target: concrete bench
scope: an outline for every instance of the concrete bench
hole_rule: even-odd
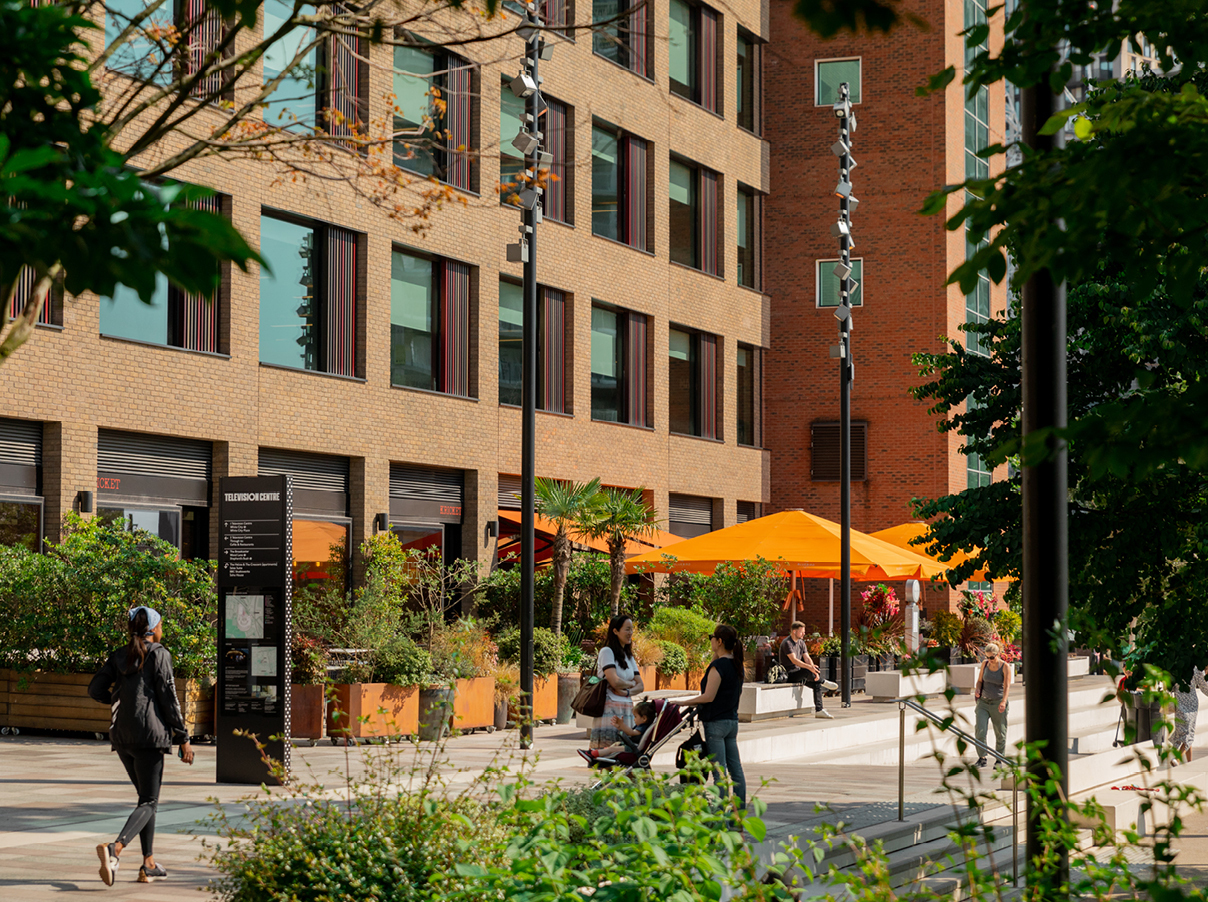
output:
[[[948,685],[952,687],[957,694],[966,695],[972,694],[981,665],[975,664],[966,664],[950,665],[948,672]],[[1013,677],[1013,681],[1018,681],[1020,676],[1018,664],[1011,664]]]
[[[772,684],[744,683],[738,707],[738,720],[745,723],[814,713],[814,699],[812,690],[801,684]]]
[[[871,696],[874,701],[888,701],[905,696],[932,695],[943,694],[947,685],[944,673],[940,672],[929,674],[921,673],[908,676],[899,671],[881,671],[867,673],[865,687],[867,695]]]

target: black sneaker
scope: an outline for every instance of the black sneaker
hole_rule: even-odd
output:
[[[148,868],[144,865],[140,867],[139,875],[137,881],[141,883],[149,883],[167,878],[167,872],[162,865],[156,864],[153,868]]]
[[[980,757],[976,763],[976,767],[981,768],[987,767],[988,761],[986,757]]]
[[[100,861],[99,875],[106,886],[112,886],[119,866],[119,861],[115,849],[115,844],[111,843],[107,844],[103,843],[96,847],[97,854]]]

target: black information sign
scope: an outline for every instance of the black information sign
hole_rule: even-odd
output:
[[[219,506],[218,612],[217,755],[217,782],[258,784],[271,781],[270,774],[251,738],[234,735],[237,730],[255,734],[266,747],[266,754],[289,767],[290,744],[277,737],[288,735],[290,699],[290,629],[292,562],[292,491],[289,477],[229,477],[221,480]]]

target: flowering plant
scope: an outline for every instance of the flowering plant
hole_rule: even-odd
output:
[[[960,613],[967,618],[972,615],[983,618],[988,621],[992,619],[995,613],[997,605],[997,600],[992,593],[976,590],[965,590],[959,603]]]
[[[899,608],[898,600],[894,589],[884,584],[877,584],[865,590],[861,595],[864,605],[865,611],[879,622],[884,622],[897,615]]]
[[[1009,663],[1014,663],[1021,660],[1021,651],[1018,645],[1012,644],[1005,644],[1001,653],[1002,660]]]

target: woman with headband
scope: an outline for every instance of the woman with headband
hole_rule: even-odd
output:
[[[143,858],[137,881],[147,883],[166,878],[167,871],[155,862],[152,848],[157,805],[163,773],[163,759],[175,741],[180,747],[180,756],[186,764],[192,764],[194,756],[176,695],[171,655],[162,644],[162,616],[152,608],[139,605],[128,612],[130,639],[128,645],[111,653],[102,670],[91,681],[88,692],[94,700],[112,706],[110,741],[138,793],[138,803],[115,842],[97,845],[101,878],[106,885],[113,885],[121,853],[138,834]]]

